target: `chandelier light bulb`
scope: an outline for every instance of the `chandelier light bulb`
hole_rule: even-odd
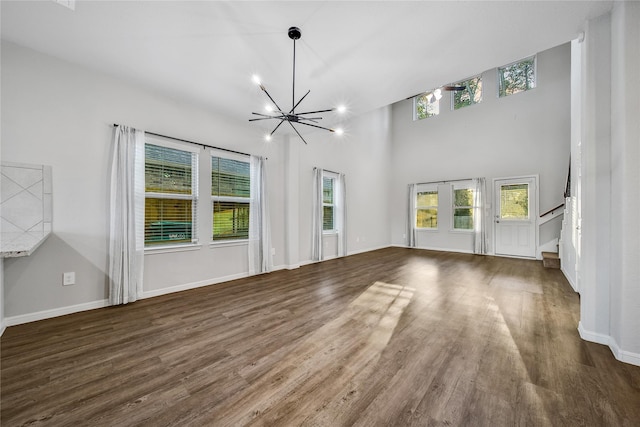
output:
[[[265,110],[268,112],[272,112],[274,111],[273,106],[269,105],[271,104],[266,104],[268,105],[265,105]]]
[[[433,93],[436,99],[436,100],[440,100],[442,97],[442,92],[439,88],[435,90],[434,93]]]
[[[334,132],[338,135],[343,135],[344,131],[342,128],[336,128]]]
[[[270,141],[272,140],[272,136],[270,134],[266,134],[268,135],[265,135],[265,141],[269,142]]]
[[[346,106],[344,105],[339,105],[336,110],[337,110],[338,113],[342,114],[346,112]]]
[[[253,75],[252,78],[253,83],[257,85],[260,85],[261,83],[260,77],[257,75]]]

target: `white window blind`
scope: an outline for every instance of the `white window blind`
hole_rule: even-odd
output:
[[[248,239],[249,229],[249,215],[251,207],[250,190],[250,162],[217,156],[212,156],[211,163],[213,226],[213,241],[230,240],[239,240]]]
[[[197,243],[197,205],[198,185],[197,152],[182,150],[165,144],[145,143],[145,247],[154,247],[168,245]]]

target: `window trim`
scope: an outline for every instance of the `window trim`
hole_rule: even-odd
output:
[[[520,93],[529,91],[537,88],[538,86],[537,75],[538,77],[537,68],[537,54],[532,55],[498,67],[496,67],[496,81],[497,83],[496,88],[497,94],[497,98],[503,98]],[[501,70],[519,63],[529,60],[529,59],[533,59],[533,87],[509,94],[501,95]]]
[[[189,143],[183,143],[167,137],[160,137],[153,135],[145,134],[144,145],[152,145],[190,153],[192,154],[191,186],[191,194],[175,193],[147,192],[145,183],[145,205],[147,199],[159,199],[192,200],[191,217],[191,241],[180,243],[168,242],[164,244],[160,244],[147,245],[145,238],[144,253],[149,254],[168,252],[175,252],[189,250],[195,250],[201,247],[198,230],[199,224],[198,212],[200,187],[199,184],[199,148]],[[146,173],[146,155],[145,153],[144,165]]]
[[[232,238],[214,239],[214,227],[215,215],[214,208],[215,202],[245,203],[249,203],[249,211],[253,208],[254,204],[250,194],[248,197],[233,196],[216,196],[210,193],[210,202],[211,224],[210,247],[232,246],[238,244],[246,244],[249,240],[249,229],[247,228],[247,238]],[[208,161],[210,166],[209,180],[211,180],[214,171],[212,165],[212,159],[215,157],[249,164],[249,188],[251,188],[251,164],[249,156],[233,153],[215,149],[210,149]],[[212,192],[213,188],[209,190]]]

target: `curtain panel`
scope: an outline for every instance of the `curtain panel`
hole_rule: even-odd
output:
[[[474,254],[487,254],[486,222],[485,208],[486,186],[486,182],[485,178],[473,178],[474,194],[474,210],[473,214],[474,222]]]
[[[143,288],[145,184],[144,167],[144,132],[130,127],[119,125],[114,128],[113,155],[111,165],[110,188],[109,268],[109,301],[111,305],[125,304],[135,301],[142,296]]]
[[[272,267],[270,222],[266,191],[267,186],[266,181],[265,158],[251,155],[250,158],[250,193],[251,205],[249,213],[249,239],[248,248],[249,274],[258,274],[271,271]]]
[[[347,255],[347,225],[346,192],[346,179],[344,173],[339,173],[336,182],[336,228],[338,235],[338,248],[337,257],[343,257]]]
[[[417,186],[416,184],[408,184],[408,193],[409,197],[408,204],[407,227],[407,247],[416,247],[416,208]]]
[[[323,258],[322,242],[323,224],[323,169],[319,168],[313,168],[312,211],[312,261],[321,261]]]

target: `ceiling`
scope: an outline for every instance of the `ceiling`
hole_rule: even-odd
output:
[[[613,4],[609,1],[496,1],[413,1],[231,2],[209,1],[77,1],[73,11],[52,1],[3,1],[1,5],[2,39],[141,85],[179,100],[196,104],[239,120],[249,119],[251,111],[260,111],[268,100],[250,80],[257,73],[276,101],[289,107],[291,102],[292,42],[287,35],[289,26],[299,26],[303,36],[297,43],[296,97],[312,90],[301,106],[305,110],[329,108],[340,103],[346,103],[352,116],[396,102],[410,96],[516,60],[577,38],[586,20],[607,12]]]

